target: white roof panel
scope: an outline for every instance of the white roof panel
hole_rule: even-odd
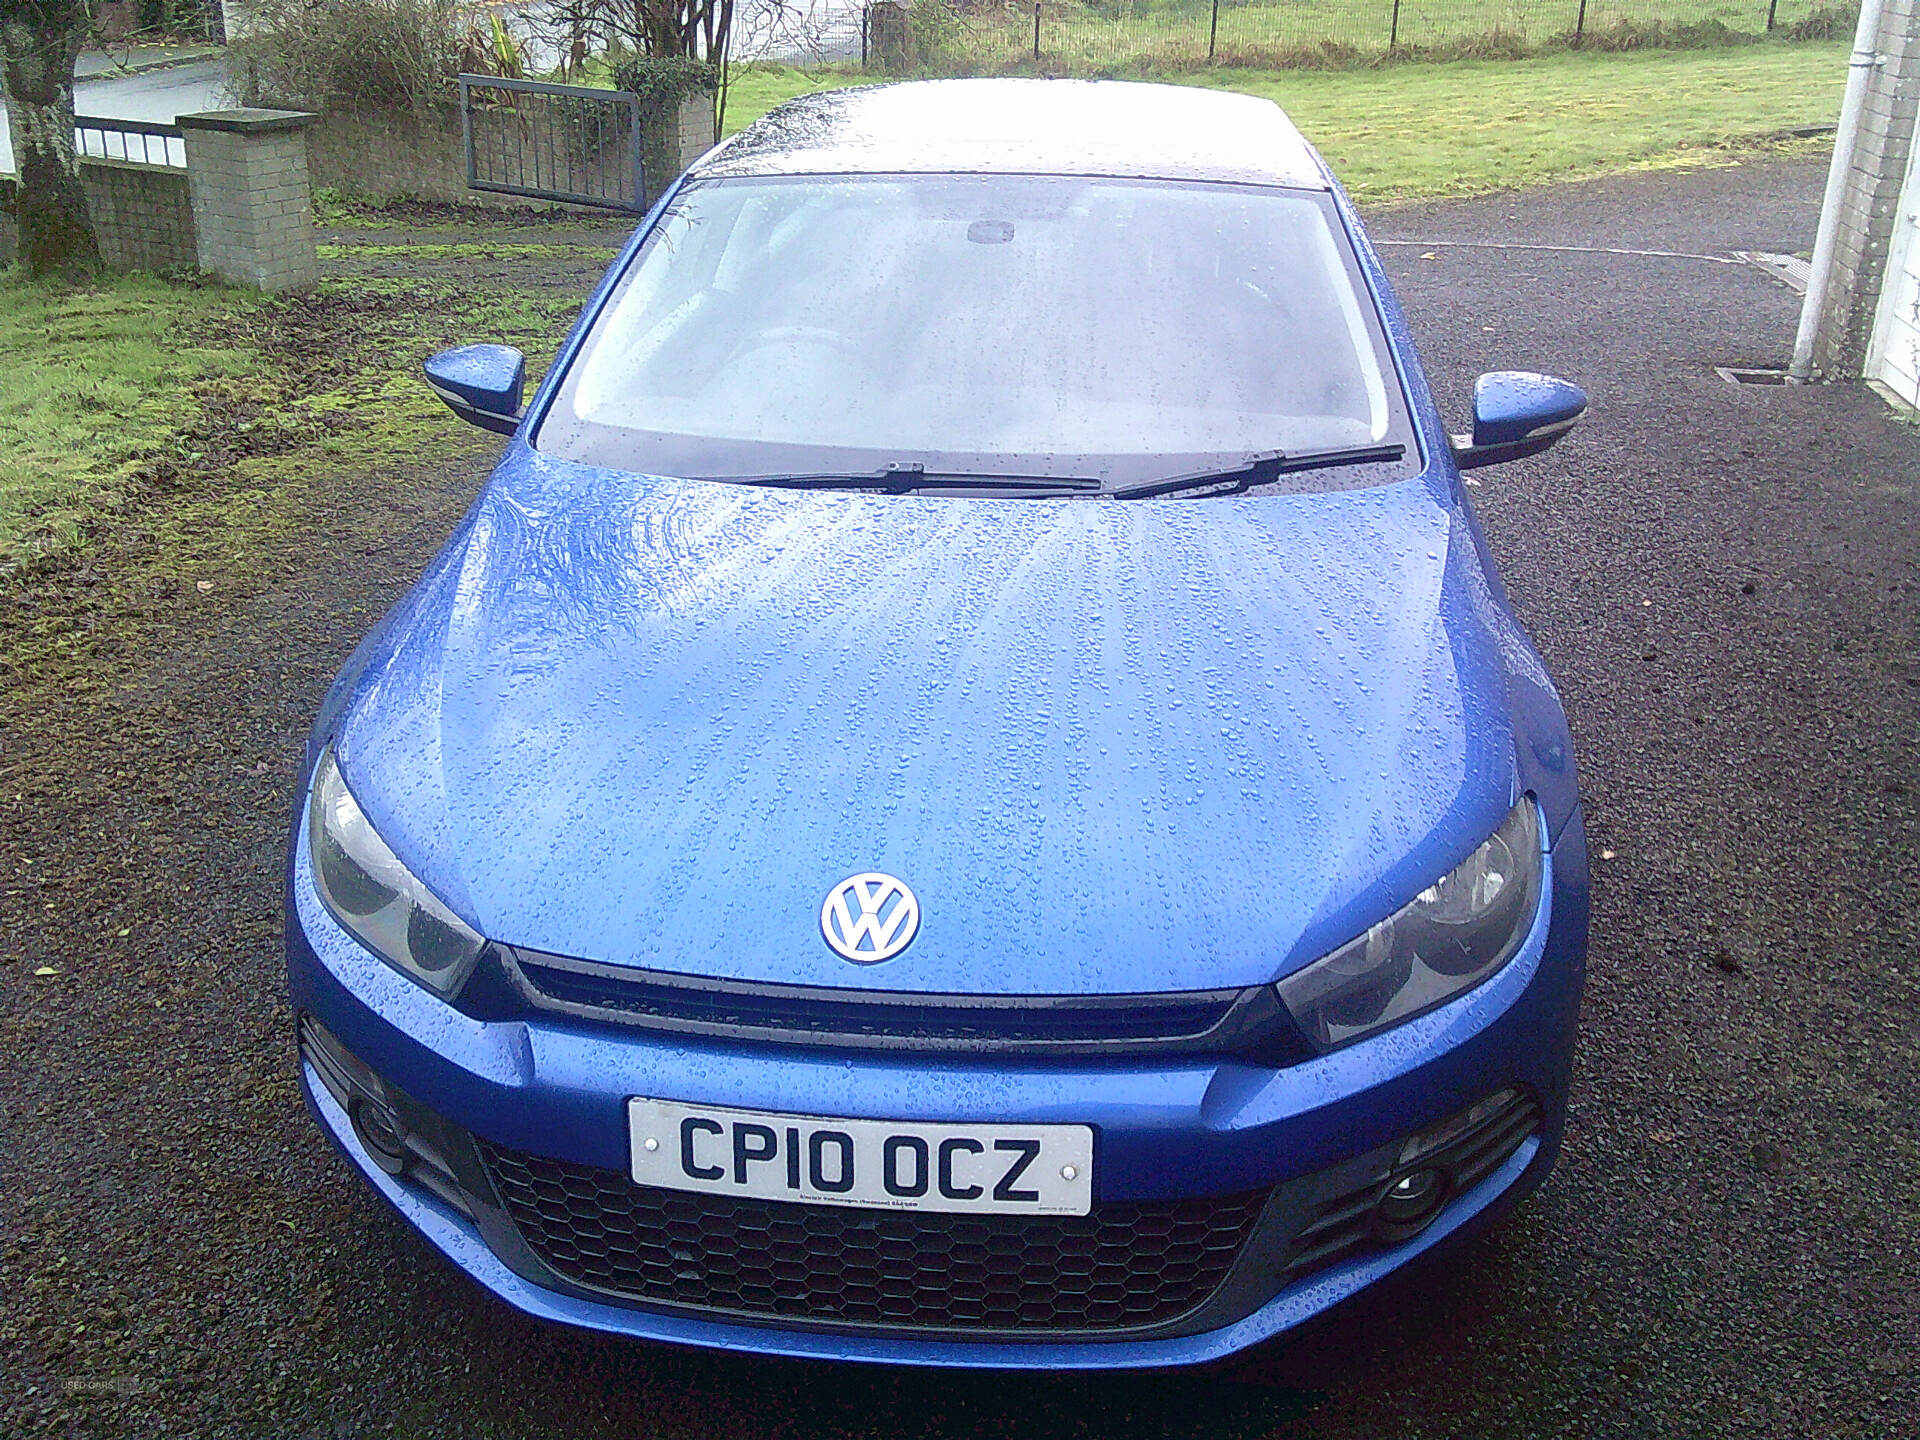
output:
[[[1326,189],[1316,156],[1282,109],[1267,100],[1200,87],[1103,81],[1024,79],[961,79],[900,83],[815,92],[785,103],[720,147],[695,168],[697,176],[875,173],[1040,173],[1222,181]]]

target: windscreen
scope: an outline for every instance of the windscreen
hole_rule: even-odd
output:
[[[737,178],[687,185],[658,223],[586,339],[538,436],[538,448],[583,462],[648,473],[722,479],[916,465],[945,474],[1085,476],[1124,482],[1269,452],[1354,447],[1407,438],[1403,401],[1344,233],[1325,193],[1258,187],[1019,174]]]

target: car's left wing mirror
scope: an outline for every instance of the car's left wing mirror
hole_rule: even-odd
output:
[[[442,351],[424,362],[423,370],[428,385],[458,417],[484,429],[511,435],[521,419],[526,365],[523,353],[509,346],[476,343]]]
[[[1474,386],[1474,428],[1471,437],[1452,436],[1456,464],[1462,469],[1492,465],[1536,454],[1552,446],[1578,422],[1588,407],[1588,397],[1580,387],[1554,377],[1528,372],[1494,372],[1481,375]]]

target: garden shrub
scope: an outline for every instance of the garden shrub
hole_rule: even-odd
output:
[[[492,19],[464,0],[291,0],[255,0],[253,30],[229,47],[231,84],[240,103],[323,110],[424,110],[449,98],[453,81],[461,72],[492,73],[516,67],[510,46],[502,48]]]

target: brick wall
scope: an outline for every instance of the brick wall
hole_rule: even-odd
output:
[[[520,209],[550,202],[468,189],[461,120],[456,107],[424,113],[332,111],[319,116],[307,130],[309,171],[313,184],[377,203],[408,199]],[[664,152],[647,157],[649,198],[665,187],[658,174],[674,178],[715,143],[712,96],[704,94],[687,97],[660,137]]]
[[[83,159],[80,170],[103,259],[113,269],[159,271],[198,263],[186,172],[102,159]],[[0,204],[0,264],[10,263],[17,255],[17,228],[5,204]]]
[[[186,172],[109,160],[82,160],[81,171],[102,256],[113,269],[158,271],[197,264],[194,222]]]
[[[1920,112],[1920,0],[1887,0],[1875,48],[1884,61],[1870,76],[1835,236],[1834,264],[1830,291],[1814,335],[1813,365],[1827,379],[1858,378],[1862,373],[1900,194]]]

